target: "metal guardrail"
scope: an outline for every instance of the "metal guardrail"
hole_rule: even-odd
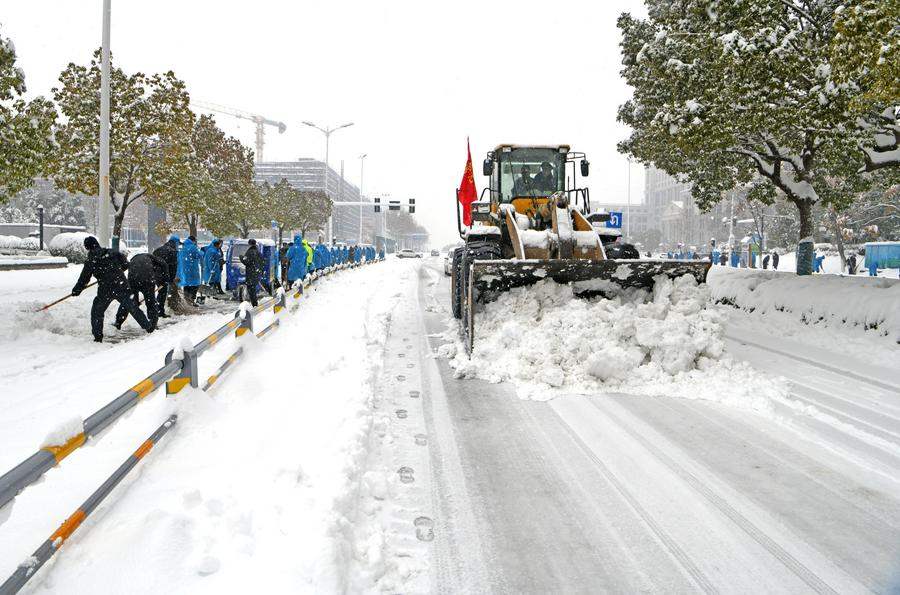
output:
[[[102,502],[124,478],[159,441],[177,421],[177,415],[171,415],[153,434],[138,447],[94,493],[71,515],[61,525],[26,561],[19,565],[12,575],[0,586],[0,595],[15,595],[35,573],[47,562],[83,522]]]
[[[237,338],[252,330],[252,318],[272,305],[275,314],[286,307],[286,293],[280,290],[277,295],[264,300],[244,314],[239,310],[231,320],[176,358],[173,350],[166,355],[165,365],[83,421],[83,431],[62,445],[45,447],[0,477],[0,508],[6,505],[26,487],[38,480],[42,475],[84,444],[87,440],[103,431],[139,402],[166,383],[167,394],[175,394],[189,384],[198,387],[197,358],[233,330]],[[77,510],[0,586],[0,595],[14,595],[48,561],[83,521],[111,492],[177,421],[177,416],[171,415]],[[221,374],[235,363],[244,350],[240,346],[206,383],[202,390],[208,390]],[[280,326],[280,319],[276,319],[256,335],[261,338]],[[308,288],[315,279],[338,270],[360,266],[353,264],[338,267],[323,274],[318,274],[302,286]],[[302,288],[294,295],[298,297],[303,293]]]
[[[83,421],[83,431],[62,445],[43,447],[11,470],[0,477],[0,507],[4,506],[26,487],[34,482],[93,437],[97,435],[116,421],[125,413],[168,381],[167,388],[168,394],[176,393],[189,383],[189,376],[179,376],[200,355],[209,349],[230,332],[239,328],[242,321],[237,313],[234,318],[195,345],[184,360],[171,359],[172,351],[168,354],[164,365]],[[277,299],[269,297],[250,310],[251,314],[257,314],[276,303]]]

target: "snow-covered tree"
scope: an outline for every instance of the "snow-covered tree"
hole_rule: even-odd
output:
[[[319,229],[323,227],[330,216],[332,207],[331,202],[323,191],[303,191],[295,189],[291,186],[288,180],[284,178],[274,185],[264,182],[260,187],[260,191],[272,220],[276,222],[279,228],[279,242],[288,231],[299,230],[305,234],[309,230]]]
[[[800,238],[813,236],[812,206],[818,202],[832,204],[838,210],[847,207],[853,196],[869,187],[871,179],[856,174],[860,164],[858,146],[864,137],[849,107],[865,81],[850,79],[837,80],[832,74],[831,55],[834,13],[844,3],[835,0],[646,0],[649,15],[645,21],[623,13],[618,22],[622,32],[623,76],[634,89],[633,99],[620,107],[619,119],[633,128],[632,136],[618,145],[621,150],[692,183],[692,193],[702,209],[719,202],[723,192],[750,181],[755,174],[764,182],[752,186],[750,198],[769,204],[780,194],[798,208]]]
[[[864,170],[869,172],[889,168],[895,170],[889,174],[900,183],[900,123],[896,120],[900,106],[900,0],[859,0],[852,2],[846,2],[839,7],[835,15],[831,54],[835,79],[841,82],[860,81],[860,91],[849,106],[859,117],[859,126],[868,133],[868,137],[861,145],[865,161]]]
[[[166,195],[171,184],[185,175],[190,149],[190,136],[195,117],[189,108],[189,97],[184,84],[171,71],[149,76],[139,72],[129,76],[113,66],[110,72],[110,200],[115,213],[113,234],[120,235],[127,208],[140,197],[151,200]],[[68,121],[59,127],[56,136],[60,147],[54,167],[54,178],[58,186],[72,192],[98,196],[101,64],[99,49],[88,67],[70,63],[60,76],[60,86],[53,89],[55,101]]]
[[[6,204],[0,207],[0,222],[32,222],[38,220],[37,206],[44,206],[44,223],[62,225],[85,226],[84,196],[73,194],[55,187],[51,179],[36,179],[32,186],[21,191]]]
[[[16,52],[12,41],[0,35],[0,203],[4,202],[21,190],[30,186],[34,178],[44,173],[55,146],[53,135],[53,128],[56,118],[56,112],[51,102],[41,97],[26,102],[21,97],[26,91],[24,72],[16,66]]]
[[[253,182],[254,156],[253,151],[243,145],[236,139],[226,135],[216,125],[212,116],[203,116],[197,121],[192,134],[191,168],[188,186],[193,185],[186,193],[174,193],[175,212],[183,215],[188,223],[196,226],[198,222],[217,235],[223,237],[235,234],[247,239],[251,230],[269,226],[269,219],[265,204],[257,187]],[[175,186],[184,185],[183,179]]]

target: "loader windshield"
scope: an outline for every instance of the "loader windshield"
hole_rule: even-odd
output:
[[[514,148],[509,151],[499,152],[499,180],[500,202],[509,203],[512,199],[521,197],[538,198],[548,197],[557,191],[564,190],[565,154],[553,148]]]

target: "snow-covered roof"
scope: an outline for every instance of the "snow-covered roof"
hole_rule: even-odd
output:
[[[549,149],[554,150],[565,149],[568,154],[570,146],[566,144],[552,145],[543,145],[521,144],[498,144],[493,151],[500,151],[504,148],[519,149],[525,148],[544,149]]]

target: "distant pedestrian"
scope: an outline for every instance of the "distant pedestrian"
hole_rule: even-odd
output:
[[[212,242],[206,247],[203,253],[203,283],[211,288],[217,294],[224,294],[221,285],[221,253],[219,249],[222,241],[215,237]]]
[[[762,263],[762,267],[765,271],[768,267],[769,261],[770,260],[770,256],[768,254],[764,256]]]
[[[180,243],[180,238],[176,235],[171,235],[165,243],[154,251],[153,255],[163,260],[167,266],[167,281],[163,284],[159,286],[156,297],[156,303],[159,310],[159,318],[165,318],[169,317],[165,312],[166,298],[171,284],[173,295],[176,290],[176,281],[178,269],[178,247]]]
[[[816,273],[823,273],[823,264],[825,257],[823,254],[815,255],[815,262],[814,260],[815,270]]]
[[[128,267],[128,281],[134,302],[139,305],[142,298],[147,312],[147,318],[154,328],[157,327],[159,312],[155,293],[158,285],[163,285],[168,282],[168,268],[167,263],[155,255],[145,253],[135,255],[131,260]],[[120,303],[115,319],[114,326],[119,329],[127,318],[128,311],[124,304]]]
[[[180,285],[183,289],[184,294],[189,303],[196,306],[197,293],[201,282],[200,270],[201,254],[199,249],[196,244],[196,238],[189,236],[185,241],[179,253]]]
[[[141,327],[149,333],[153,332],[154,328],[131,297],[130,287],[124,273],[129,264],[122,253],[101,247],[95,237],[89,236],[84,239],[84,245],[88,252],[87,258],[80,276],[72,290],[72,296],[79,296],[93,275],[98,280],[98,290],[93,302],[91,312],[91,325],[94,341],[103,342],[103,322],[106,310],[112,301],[116,300],[125,307],[126,311],[132,315]]]
[[[282,242],[281,246],[279,249],[279,260],[281,283],[282,286],[289,286],[289,274],[290,259],[286,256],[291,244],[287,242]]]
[[[271,296],[273,291],[267,281],[262,278],[264,270],[264,261],[262,255],[259,253],[256,240],[252,238],[248,242],[248,250],[240,258],[241,263],[245,265],[245,274],[246,286],[250,303],[254,307],[258,305],[257,290],[258,285],[262,285]]]
[[[851,254],[847,260],[848,272],[849,275],[855,275],[857,266],[857,260],[855,254]]]
[[[868,267],[869,276],[873,277],[877,277],[878,273],[878,269],[877,262],[874,258],[870,264],[869,263],[867,269]]]
[[[303,238],[301,234],[294,234],[293,243],[286,251],[286,258],[287,264],[285,267],[287,285],[289,286],[298,281],[302,282],[308,271],[307,262],[308,254],[303,243]]]
[[[778,269],[779,259],[780,258],[778,253],[774,251],[773,251],[771,255],[772,255],[772,267],[775,271],[776,270]]]

